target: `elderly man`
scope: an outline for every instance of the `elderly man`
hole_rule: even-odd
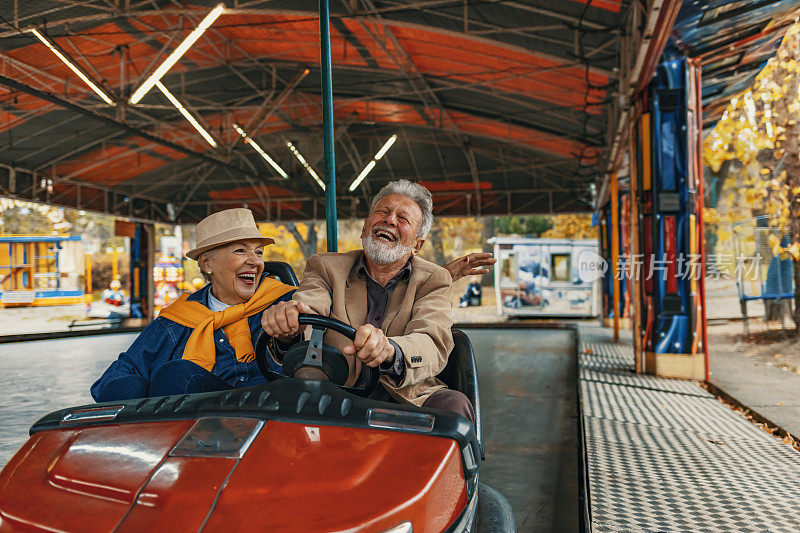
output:
[[[375,196],[361,232],[363,249],[344,253],[321,253],[309,259],[299,288],[291,302],[278,302],[262,315],[262,328],[280,342],[288,343],[299,331],[298,314],[311,312],[334,317],[357,328],[355,340],[345,342],[341,351],[351,358],[351,381],[362,364],[381,368],[381,385],[372,396],[376,399],[450,410],[474,420],[473,408],[466,396],[450,389],[435,377],[444,367],[453,345],[451,330],[452,280],[450,271],[417,257],[433,221],[431,193],[421,185],[403,179],[388,184]]]

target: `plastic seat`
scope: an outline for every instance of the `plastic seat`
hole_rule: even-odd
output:
[[[264,261],[264,273],[269,276],[274,277],[283,283],[295,286],[299,286],[299,281],[290,265],[288,263],[277,261]]]
[[[475,414],[475,428],[482,456],[485,460],[485,454],[482,436],[482,430],[480,400],[476,364],[473,348],[467,335],[460,329],[452,328],[454,347],[450,354],[447,365],[437,376],[441,380],[451,389],[460,391],[467,396],[473,406]]]

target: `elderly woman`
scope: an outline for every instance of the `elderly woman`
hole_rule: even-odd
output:
[[[186,254],[189,258],[196,259],[208,284],[190,296],[185,295],[164,310],[109,367],[91,388],[92,397],[99,402],[151,396],[217,391],[254,385],[265,381],[255,362],[253,346],[261,330],[261,313],[276,301],[289,301],[295,288],[264,276],[263,248],[275,241],[261,235],[249,209],[230,209],[212,214],[198,223],[196,230],[197,247]]]

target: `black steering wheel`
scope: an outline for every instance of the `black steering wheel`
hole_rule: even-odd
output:
[[[380,372],[378,368],[361,365],[360,376],[353,387],[345,386],[349,373],[349,364],[344,354],[338,349],[323,342],[324,332],[330,329],[343,335],[351,340],[355,339],[356,329],[334,318],[315,314],[299,314],[299,325],[312,325],[311,341],[299,342],[290,347],[284,355],[282,362],[272,358],[283,367],[280,373],[271,368],[268,360],[271,356],[267,346],[270,337],[262,331],[257,340],[255,348],[256,359],[259,369],[268,381],[273,381],[281,378],[290,377],[331,381],[346,391],[359,396],[368,397],[379,384]]]

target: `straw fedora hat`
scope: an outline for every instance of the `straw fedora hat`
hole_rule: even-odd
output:
[[[196,260],[200,254],[222,245],[241,240],[249,240],[253,239],[262,241],[264,245],[273,244],[274,240],[261,234],[255,222],[252,212],[245,208],[235,208],[214,213],[200,221],[195,228],[197,246],[185,254],[190,258]]]

